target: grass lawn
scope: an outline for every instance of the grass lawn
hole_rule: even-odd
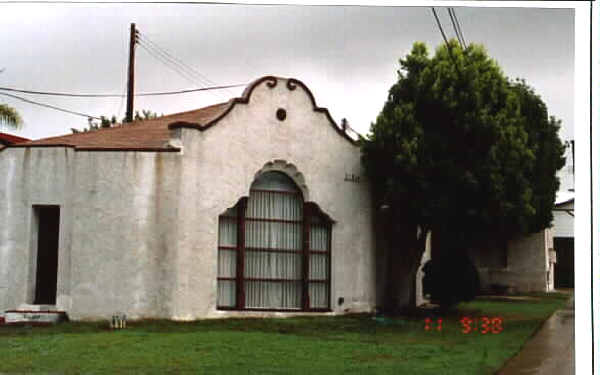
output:
[[[424,330],[424,318],[376,318],[366,315],[326,317],[301,317],[282,319],[243,319],[207,320],[185,323],[162,321],[131,322],[126,330],[108,331],[108,323],[65,323],[50,327],[0,327],[0,372],[72,373],[158,373],[245,374],[492,374],[509,358],[513,356],[549,315],[566,302],[567,294],[533,294],[530,299],[509,301],[485,298],[462,304],[445,316],[431,315],[434,321],[429,331]],[[460,320],[462,316],[477,317],[502,317],[502,332],[481,334],[481,328],[465,335]],[[442,330],[437,329],[437,318],[442,318]]]

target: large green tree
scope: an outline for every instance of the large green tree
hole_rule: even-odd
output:
[[[385,309],[409,305],[414,294],[414,278],[425,247],[427,233],[432,231],[442,251],[459,251],[491,237],[506,239],[540,230],[550,225],[552,217],[551,210],[558,184],[555,172],[564,165],[564,148],[557,134],[560,122],[548,115],[545,104],[523,80],[508,80],[495,61],[488,56],[483,46],[474,44],[463,50],[455,40],[439,47],[431,57],[424,43],[415,43],[410,53],[400,61],[397,82],[390,88],[387,101],[372,127],[370,134],[362,143],[362,159],[371,182],[380,223],[379,239],[390,249],[385,296]]]

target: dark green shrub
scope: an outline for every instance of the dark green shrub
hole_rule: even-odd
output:
[[[477,269],[466,254],[450,252],[446,255],[431,260],[426,263],[423,268],[424,274],[423,285],[424,293],[429,294],[432,302],[438,304],[443,308],[448,308],[460,302],[473,300],[479,292],[480,286],[480,281]]]

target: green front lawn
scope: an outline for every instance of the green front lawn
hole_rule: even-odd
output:
[[[130,323],[126,330],[108,331],[108,323],[65,323],[51,327],[0,327],[0,372],[117,373],[178,373],[189,372],[205,374],[466,374],[491,374],[520,349],[527,339],[552,312],[565,303],[567,295],[555,293],[532,295],[531,299],[515,301],[481,298],[473,302],[459,305],[457,311],[450,312],[443,318],[441,331],[437,329],[437,315],[431,315],[434,321],[429,331],[424,330],[424,319],[375,319],[371,316],[301,317],[282,319],[244,319],[206,320],[188,323],[149,321]],[[502,332],[482,334],[480,329],[464,335],[459,319],[465,315],[473,318],[483,316],[503,318]]]

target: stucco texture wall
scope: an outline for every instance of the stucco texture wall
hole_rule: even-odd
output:
[[[279,79],[273,88],[268,80],[254,87],[247,104],[238,104],[214,126],[202,132],[183,128],[182,137],[184,157],[183,195],[190,198],[179,201],[180,219],[178,237],[180,251],[177,266],[182,272],[178,273],[182,302],[178,308],[178,316],[185,318],[197,316],[219,316],[229,314],[216,310],[217,246],[218,216],[249,193],[250,185],[261,170],[275,168],[284,172],[297,181],[305,181],[304,200],[315,203],[335,221],[332,230],[332,245],[331,306],[334,312],[373,310],[375,303],[375,252],[372,232],[371,205],[368,185],[361,169],[359,149],[336,131],[325,113],[315,111],[310,94],[301,84],[290,90],[285,79]],[[361,176],[360,183],[344,181],[346,173]],[[279,108],[287,110],[284,122],[277,119],[276,113]],[[337,302],[341,296],[345,300],[341,306]]]
[[[556,208],[553,212],[553,224],[552,222],[555,237],[561,237],[570,238],[574,237],[574,202],[568,202]]]
[[[4,150],[0,156],[0,171],[8,177],[5,185],[0,191],[0,236],[0,285],[4,290],[4,296],[0,293],[0,310],[13,309],[25,304],[32,304],[35,282],[36,254],[33,211],[33,205],[60,205],[57,296],[56,309],[68,311],[73,319],[91,319],[109,316],[116,311],[125,311],[133,317],[169,317],[169,302],[172,298],[172,256],[175,252],[176,205],[180,159],[177,155],[151,152],[74,152],[71,148],[52,147],[48,148],[18,148]]]
[[[63,148],[52,148],[50,149],[4,149],[0,155],[0,175],[3,176],[0,186],[0,310],[16,307],[33,299],[32,269],[34,270],[31,254],[32,250],[31,238],[33,215],[33,204],[48,204],[61,205],[65,214],[61,216],[61,227],[71,226],[71,190],[66,188],[73,185],[74,154],[71,150]],[[64,262],[68,259],[64,257],[59,259],[59,268],[63,276],[68,277],[69,265]],[[68,232],[59,238],[61,248],[69,248],[71,239]],[[64,294],[65,278],[59,278],[57,295]]]
[[[494,284],[508,286],[515,292],[545,292],[553,289],[552,265],[549,258],[549,253],[551,246],[551,241],[552,235],[550,230],[546,229],[536,233],[509,241],[507,248],[507,264],[505,268],[479,268],[480,276],[482,283],[482,287],[486,288]]]
[[[66,147],[10,148],[0,152],[0,175],[7,176],[0,185],[0,311],[32,303],[35,273],[32,228],[33,204],[60,205],[59,259],[56,309],[67,311],[72,319],[105,319],[115,312],[124,312],[131,318],[166,318],[183,320],[240,314],[216,310],[218,216],[249,193],[250,185],[259,172],[266,169],[281,170],[300,184],[306,201],[314,202],[335,221],[332,230],[331,306],[334,312],[369,311],[375,307],[375,255],[369,189],[361,170],[359,149],[334,129],[325,111],[315,111],[311,94],[300,84],[292,90],[285,79],[278,79],[275,85],[266,80],[254,87],[247,104],[238,103],[215,125],[205,130],[186,128],[172,132],[173,142],[182,145],[182,152],[78,151]],[[360,183],[344,181],[346,173],[360,176]],[[275,114],[280,107],[287,111],[286,119],[280,122]],[[339,296],[344,298],[344,304],[337,304]]]

